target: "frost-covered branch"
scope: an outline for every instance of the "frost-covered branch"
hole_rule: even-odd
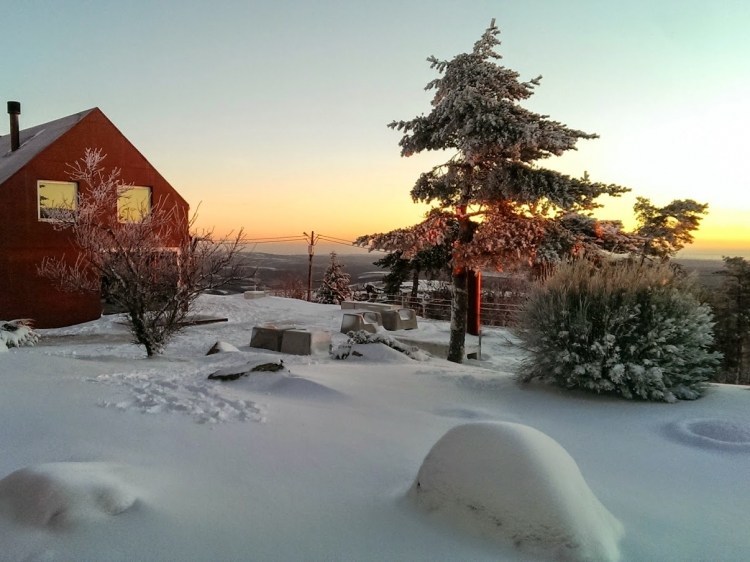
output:
[[[444,212],[435,210],[429,214],[425,220],[413,226],[394,230],[389,232],[360,236],[354,241],[354,245],[367,248],[371,251],[380,250],[391,252],[399,251],[405,259],[411,259],[420,251],[445,243],[447,239],[451,234],[455,217],[452,213]]]

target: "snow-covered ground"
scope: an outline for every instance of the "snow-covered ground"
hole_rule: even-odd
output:
[[[543,558],[649,560],[747,560],[750,547],[747,519],[750,508],[750,389],[713,384],[702,400],[674,404],[633,402],[534,385],[519,387],[511,376],[524,355],[506,330],[486,329],[482,360],[456,365],[434,357],[417,361],[380,344],[356,347],[362,355],[338,361],[327,356],[292,356],[248,348],[252,326],[269,323],[319,328],[334,331],[334,344],[344,343],[339,307],[271,297],[248,301],[239,296],[202,296],[202,313],[227,317],[230,321],[189,327],[156,359],[145,359],[142,348],[130,344],[126,328],[113,317],[65,329],[43,330],[37,347],[13,348],[0,355],[0,560],[530,560]],[[282,359],[287,371],[255,373],[227,382],[206,379],[210,373],[235,371]],[[448,342],[448,323],[420,320],[420,329],[408,336]],[[204,355],[217,340],[237,347],[239,351]]]

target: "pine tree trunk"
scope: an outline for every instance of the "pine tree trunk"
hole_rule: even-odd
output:
[[[454,270],[453,277],[453,292],[451,306],[451,319],[450,340],[447,359],[453,362],[462,363],[465,356],[465,337],[467,325],[468,296],[467,287],[467,271],[463,268],[459,270]]]
[[[453,290],[451,306],[451,319],[450,340],[447,360],[462,364],[465,356],[465,339],[467,328],[468,294],[468,270],[462,265],[457,265],[457,260],[454,254],[453,261]],[[467,204],[461,204],[456,208],[459,225],[458,242],[462,244],[470,242],[472,237],[470,222],[466,214]],[[466,192],[462,195],[466,201],[468,197]]]

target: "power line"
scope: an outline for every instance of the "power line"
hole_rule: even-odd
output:
[[[246,237],[242,237],[237,240],[242,244],[268,244],[294,242],[303,242],[314,247],[318,240],[322,240],[331,243],[369,251],[377,251],[386,252],[383,250],[371,250],[368,248],[356,245],[353,241],[333,236],[322,234],[315,234],[313,231],[312,234],[303,233],[303,235],[296,235],[292,234],[283,236],[271,237],[260,237],[256,238]],[[216,243],[226,243],[229,241],[220,240]]]
[[[289,235],[287,236],[273,237],[251,238],[242,237],[240,240],[244,242],[252,242],[265,243],[289,241],[293,241],[297,240],[301,241],[307,239],[303,236],[295,235]]]
[[[352,245],[354,245],[354,242],[352,241],[336,237],[322,234],[320,234],[321,238],[323,238],[327,239],[331,241],[335,241]]]
[[[354,245],[354,244],[350,242],[342,241],[326,237],[322,235],[319,235],[320,239],[323,240],[333,243],[347,246],[352,247],[359,247]]]

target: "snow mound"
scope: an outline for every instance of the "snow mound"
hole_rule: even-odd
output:
[[[692,419],[684,420],[670,424],[667,428],[670,435],[680,442],[702,448],[709,448],[727,451],[750,452],[750,424],[746,422],[707,418],[705,419]]]
[[[447,432],[433,447],[423,462],[416,480],[409,493],[419,506],[452,524],[487,537],[511,543],[527,551],[560,560],[619,560],[618,543],[624,533],[622,525],[599,501],[585,482],[576,463],[561,445],[548,436],[528,426],[506,422],[478,422],[458,426]]]
[[[209,381],[192,379],[182,374],[168,375],[153,371],[101,375],[91,380],[124,387],[129,390],[130,398],[118,401],[102,401],[98,405],[123,410],[135,410],[145,414],[179,413],[191,416],[197,423],[220,423],[234,421],[264,421],[263,411],[256,402],[233,397],[231,391]]]
[[[36,465],[18,470],[0,480],[0,513],[18,523],[45,528],[64,528],[83,521],[110,515],[117,515],[131,508],[138,500],[138,494],[121,479],[122,467],[107,463],[63,462]]]
[[[493,418],[494,416],[488,412],[479,409],[454,406],[446,406],[433,410],[436,415],[444,417],[457,418],[469,420],[488,420]]]
[[[359,355],[353,354],[348,358],[353,361],[360,361],[409,364],[415,361],[427,361],[430,356],[421,350],[415,348],[411,349],[404,345],[404,349],[408,349],[408,354],[393,348],[386,344],[381,342],[375,342],[377,343],[357,344],[352,345],[352,351],[356,351]]]
[[[252,372],[248,377],[241,379],[240,385],[245,389],[256,392],[279,396],[303,399],[336,399],[346,397],[342,393],[312,380],[292,374],[280,372]]]

